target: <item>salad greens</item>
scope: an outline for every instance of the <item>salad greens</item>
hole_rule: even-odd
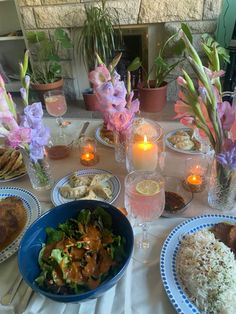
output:
[[[80,293],[97,287],[102,281],[116,273],[119,266],[125,255],[125,238],[112,233],[112,216],[99,206],[93,210],[83,209],[76,218],[72,218],[61,224],[55,229],[50,227],[46,228],[47,239],[39,254],[39,263],[41,271],[40,275],[34,281],[42,288],[47,291],[60,294],[69,294]]]

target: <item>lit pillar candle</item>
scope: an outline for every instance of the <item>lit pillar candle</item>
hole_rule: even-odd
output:
[[[133,166],[135,170],[147,170],[151,171],[156,169],[158,160],[158,157],[157,144],[152,142],[147,141],[147,137],[145,134],[143,142],[135,142],[132,147]]]

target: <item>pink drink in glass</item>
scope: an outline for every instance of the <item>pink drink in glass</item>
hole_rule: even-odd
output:
[[[142,178],[138,178],[126,185],[125,196],[125,205],[128,211],[132,213],[133,216],[143,221],[151,221],[155,218],[160,217],[164,209],[165,203],[165,193],[164,188],[160,183],[160,191],[153,195],[148,196],[139,193],[136,189],[138,182],[142,181]],[[154,180],[152,177],[152,180],[156,181]],[[159,184],[157,180],[156,182]]]
[[[65,114],[67,110],[67,106],[66,102],[65,97],[64,95],[55,95],[51,96],[45,97],[45,101],[47,112],[51,115],[55,117],[59,117],[64,115]]]

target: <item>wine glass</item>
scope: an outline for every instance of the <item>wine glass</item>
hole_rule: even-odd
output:
[[[165,203],[165,195],[164,178],[156,171],[149,171],[137,170],[128,174],[125,179],[125,206],[130,216],[135,219],[142,228],[142,233],[135,236],[136,241],[134,251],[133,258],[142,263],[151,263],[157,260],[158,256],[154,253],[158,251],[153,248],[157,240],[156,237],[148,233],[148,223],[160,217],[164,209]]]
[[[64,132],[63,124],[63,120],[62,116],[66,113],[67,109],[67,105],[66,101],[65,96],[62,90],[53,90],[45,93],[44,95],[44,99],[47,111],[51,116],[56,117],[57,127],[58,127],[56,135],[51,137],[49,143],[47,150],[49,157],[53,159],[60,159],[66,157],[69,153],[68,140],[66,135]]]

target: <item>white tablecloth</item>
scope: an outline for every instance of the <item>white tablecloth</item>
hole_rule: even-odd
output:
[[[55,313],[60,314],[64,313],[73,314],[96,314],[151,314],[155,313],[162,314],[170,314],[175,313],[166,295],[161,282],[159,267],[159,260],[152,265],[144,265],[132,260],[124,276],[115,287],[110,290],[98,299],[79,304],[69,304],[57,303],[44,298],[43,296],[34,293],[25,311],[28,314],[38,313],[49,314]],[[162,218],[151,224],[150,232],[156,236],[156,243],[155,250],[160,252],[163,242],[171,230],[185,219],[184,217],[190,217],[205,213],[220,213],[216,210],[210,209],[207,203],[207,193],[206,191],[194,195],[194,199],[182,216],[178,218]],[[98,143],[98,152],[100,156],[100,162],[94,167],[108,170],[119,177],[122,186],[121,193],[113,205],[123,206],[123,184],[126,173],[125,165],[120,165],[115,162],[113,149]],[[73,171],[85,168],[79,162],[78,152],[75,148],[68,159],[54,161],[50,161],[53,174],[55,180]],[[18,274],[17,261],[16,254],[0,265],[0,297],[6,292]],[[174,152],[166,149],[166,158],[164,172],[167,175],[175,175],[180,177],[184,177],[184,165],[185,157],[190,156]],[[52,207],[50,199],[50,192],[35,192],[31,187],[27,176],[21,179],[0,185],[21,187],[31,191],[39,198],[43,212]],[[21,313],[19,309],[20,303],[27,287],[23,282],[11,306],[0,306],[0,314]],[[72,137],[76,137],[86,120],[79,120],[71,119],[72,123],[65,131]],[[94,136],[97,127],[101,124],[100,120],[90,120],[90,124],[88,129],[86,135]],[[165,132],[181,127],[180,123],[172,122],[164,122],[159,124],[164,128]],[[45,119],[46,124],[53,126],[54,120],[50,119]],[[236,204],[233,210],[226,213],[236,216]]]

